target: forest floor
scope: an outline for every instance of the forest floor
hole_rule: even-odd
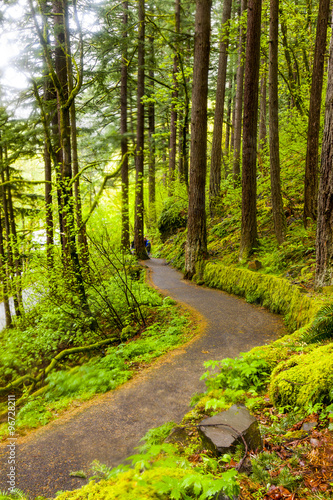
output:
[[[149,368],[136,375],[133,379],[117,389],[84,404],[76,411],[18,440],[16,449],[18,466],[15,486],[33,497],[38,495],[53,496],[60,490],[71,490],[84,485],[88,481],[70,474],[76,471],[82,471],[89,477],[90,464],[96,460],[113,467],[125,460],[139,443],[140,438],[151,428],[169,421],[179,422],[189,409],[190,399],[193,394],[204,390],[204,382],[199,380],[204,370],[203,365],[204,361],[235,356],[256,346],[268,343],[285,333],[282,319],[266,310],[220,291],[204,288],[182,280],[182,274],[167,266],[161,259],[152,259],[144,263],[149,269],[150,282],[163,294],[170,296],[190,309],[201,322],[200,334],[187,344],[163,356]],[[8,450],[5,445],[0,445],[0,489],[6,488],[6,466]]]

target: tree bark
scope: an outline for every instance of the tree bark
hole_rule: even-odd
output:
[[[148,126],[149,148],[148,180],[149,218],[149,226],[153,226],[156,221],[156,207],[155,203],[156,193],[156,180],[155,176],[156,172],[155,151],[155,102],[149,102],[148,107]],[[154,35],[149,36],[150,47],[151,67],[149,71],[150,78],[150,93],[154,95],[154,72],[153,68],[155,63],[154,58]]]
[[[10,328],[12,325],[12,321],[10,308],[9,304],[8,281],[8,275],[7,271],[5,251],[4,247],[3,228],[2,224],[1,211],[0,212],[0,280],[4,305],[5,314],[5,318],[6,328]]]
[[[169,153],[169,185],[175,179],[176,165],[177,137],[178,114],[177,111],[178,89],[178,83],[177,79],[178,69],[178,54],[176,50],[173,60],[173,88],[171,104],[170,130]],[[180,30],[180,0],[175,0],[175,29],[177,38],[176,45],[176,49],[178,45],[178,37]],[[170,191],[170,185],[169,188]]]
[[[243,141],[242,170],[242,217],[241,230],[240,259],[247,259],[258,243],[257,225],[256,216],[256,170],[257,148],[258,94],[260,55],[261,13],[262,0],[249,0],[248,6],[247,39],[245,65],[244,100]]]
[[[207,107],[210,34],[211,0],[197,0],[196,4],[195,25],[194,54],[192,100],[191,129],[191,146],[188,221],[188,230],[185,254],[185,277],[191,279],[195,273],[195,266],[197,262],[206,256],[207,250],[205,197],[205,189],[207,153]]]
[[[271,189],[272,209],[275,233],[279,246],[284,240],[286,227],[281,190],[280,169],[279,142],[278,91],[278,32],[279,10],[279,0],[270,0],[270,26],[269,65],[269,132],[270,154],[270,167]]]
[[[259,154],[262,154],[266,146],[267,142],[267,128],[266,124],[267,110],[267,101],[266,103],[267,95],[267,85],[266,66],[266,62],[263,58],[261,62],[262,67],[264,67],[264,71],[261,78],[260,87],[260,105],[259,128]]]
[[[121,66],[121,94],[120,98],[121,104],[121,121],[120,125],[122,162],[121,175],[121,196],[122,198],[121,213],[122,224],[121,229],[121,246],[123,251],[128,251],[130,247],[129,222],[129,179],[128,168],[129,164],[128,159],[128,143],[127,134],[128,130],[127,123],[127,98],[128,84],[127,41],[128,35],[127,31],[128,27],[128,1],[126,0],[122,3],[123,13],[123,20],[122,18],[123,30],[122,40],[123,42],[123,50]]]
[[[145,41],[145,0],[138,0],[138,19],[139,23],[138,40],[138,72],[137,95],[137,136],[135,164],[136,168],[135,193],[135,227],[134,242],[136,255],[140,259],[147,259],[148,257],[145,247],[144,240],[144,202],[143,191],[144,169],[144,105],[142,101],[144,94],[144,75],[145,53],[144,45]]]
[[[316,220],[317,212],[318,178],[318,153],[320,125],[321,101],[326,47],[327,29],[329,16],[330,0],[320,0],[318,16],[314,57],[310,98],[310,103],[308,127],[306,161],[304,187],[304,209],[303,214],[304,226],[307,227],[308,219]]]
[[[328,78],[326,95],[325,122],[323,136],[321,156],[321,172],[319,185],[317,230],[316,241],[316,270],[315,283],[316,287],[329,286],[333,285],[333,171],[332,167],[333,161],[333,35],[332,33],[330,45],[330,53],[328,67]]]
[[[236,184],[240,178],[240,167],[241,145],[242,116],[244,84],[244,55],[246,39],[246,30],[241,24],[240,28],[237,69],[236,78],[236,93],[235,100],[234,123],[234,133],[233,150],[234,148],[233,157],[233,179]],[[241,15],[242,17],[247,8],[247,0],[241,0]]]
[[[224,0],[221,24],[222,25],[221,34],[220,49],[218,71],[217,79],[216,98],[212,144],[211,156],[210,179],[209,192],[210,212],[211,216],[215,216],[215,207],[220,195],[221,172],[222,150],[222,133],[224,110],[225,91],[229,38],[229,29],[231,13],[232,0]]]

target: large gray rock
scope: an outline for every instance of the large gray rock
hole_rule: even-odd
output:
[[[212,417],[206,418],[199,423],[198,427],[204,446],[212,451],[217,456],[233,452],[237,444],[243,443],[242,435],[245,440],[249,450],[262,449],[262,441],[257,421],[243,405],[233,405],[231,408]]]

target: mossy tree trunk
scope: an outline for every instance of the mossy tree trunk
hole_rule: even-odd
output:
[[[232,140],[233,152],[233,176],[234,184],[238,183],[240,179],[240,167],[241,145],[242,118],[244,83],[244,55],[246,39],[246,28],[241,24],[240,27],[238,53],[238,57],[236,77],[236,86],[235,103],[233,117],[233,124],[232,128],[234,136]],[[241,0],[241,17],[246,12],[247,6],[247,0]]]
[[[332,34],[330,46],[330,53],[328,67],[328,77],[326,97],[325,122],[323,136],[321,158],[321,169],[318,200],[318,213],[316,243],[316,270],[315,283],[317,287],[333,285],[333,171],[332,167],[333,161],[333,36]]]
[[[321,100],[325,59],[327,39],[327,30],[330,6],[330,0],[319,0],[319,7],[314,58],[313,63],[312,80],[310,98],[309,118],[308,123],[307,148],[304,187],[304,209],[303,214],[304,226],[307,227],[308,219],[316,220],[317,214],[318,174],[318,152],[319,142],[320,122]]]
[[[196,0],[194,55],[192,100],[191,131],[190,183],[189,188],[188,230],[185,254],[185,277],[191,279],[195,273],[195,266],[197,262],[206,256],[207,250],[205,194],[207,143],[207,107],[210,34],[211,0]]]
[[[128,83],[127,41],[128,9],[128,1],[125,0],[122,5],[123,12],[122,16],[123,30],[122,40],[123,44],[121,67],[121,94],[120,98],[121,112],[120,124],[122,160],[121,177],[122,184],[121,191],[122,200],[121,211],[122,222],[121,231],[121,246],[123,251],[128,251],[130,247],[129,224],[129,178],[128,169],[129,165],[128,158],[128,141],[127,134],[128,130],[127,123],[127,105]]]
[[[134,243],[136,255],[140,259],[147,259],[148,257],[145,247],[144,240],[144,198],[143,194],[144,184],[144,108],[143,99],[145,87],[144,82],[145,46],[145,0],[138,0],[138,20],[139,24],[138,31],[138,64],[137,99],[137,137],[135,163],[136,168],[135,189],[135,214],[134,237]]]
[[[229,28],[231,13],[232,0],[224,0],[221,24],[222,23],[219,62],[218,69],[216,95],[216,100],[214,118],[214,126],[212,143],[210,175],[209,194],[209,198],[210,212],[211,216],[215,216],[215,207],[219,200],[220,193],[221,175],[222,145],[222,132],[224,109],[227,65],[229,38]]]
[[[258,110],[258,96],[260,53],[261,19],[261,10],[262,4],[261,0],[248,0],[247,39],[245,65],[244,100],[243,137],[242,172],[242,215],[241,230],[240,259],[246,259],[252,252],[258,241],[256,210],[256,173],[257,151],[257,132]]]
[[[286,230],[286,225],[281,191],[280,168],[279,139],[278,94],[278,42],[279,0],[270,0],[270,24],[269,37],[270,41],[269,48],[269,133],[270,155],[270,169],[271,189],[272,209],[275,235],[279,245],[284,241]]]

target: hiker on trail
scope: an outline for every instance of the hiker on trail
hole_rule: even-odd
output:
[[[145,235],[144,239],[145,247],[148,255],[148,257],[151,251],[151,243]]]

